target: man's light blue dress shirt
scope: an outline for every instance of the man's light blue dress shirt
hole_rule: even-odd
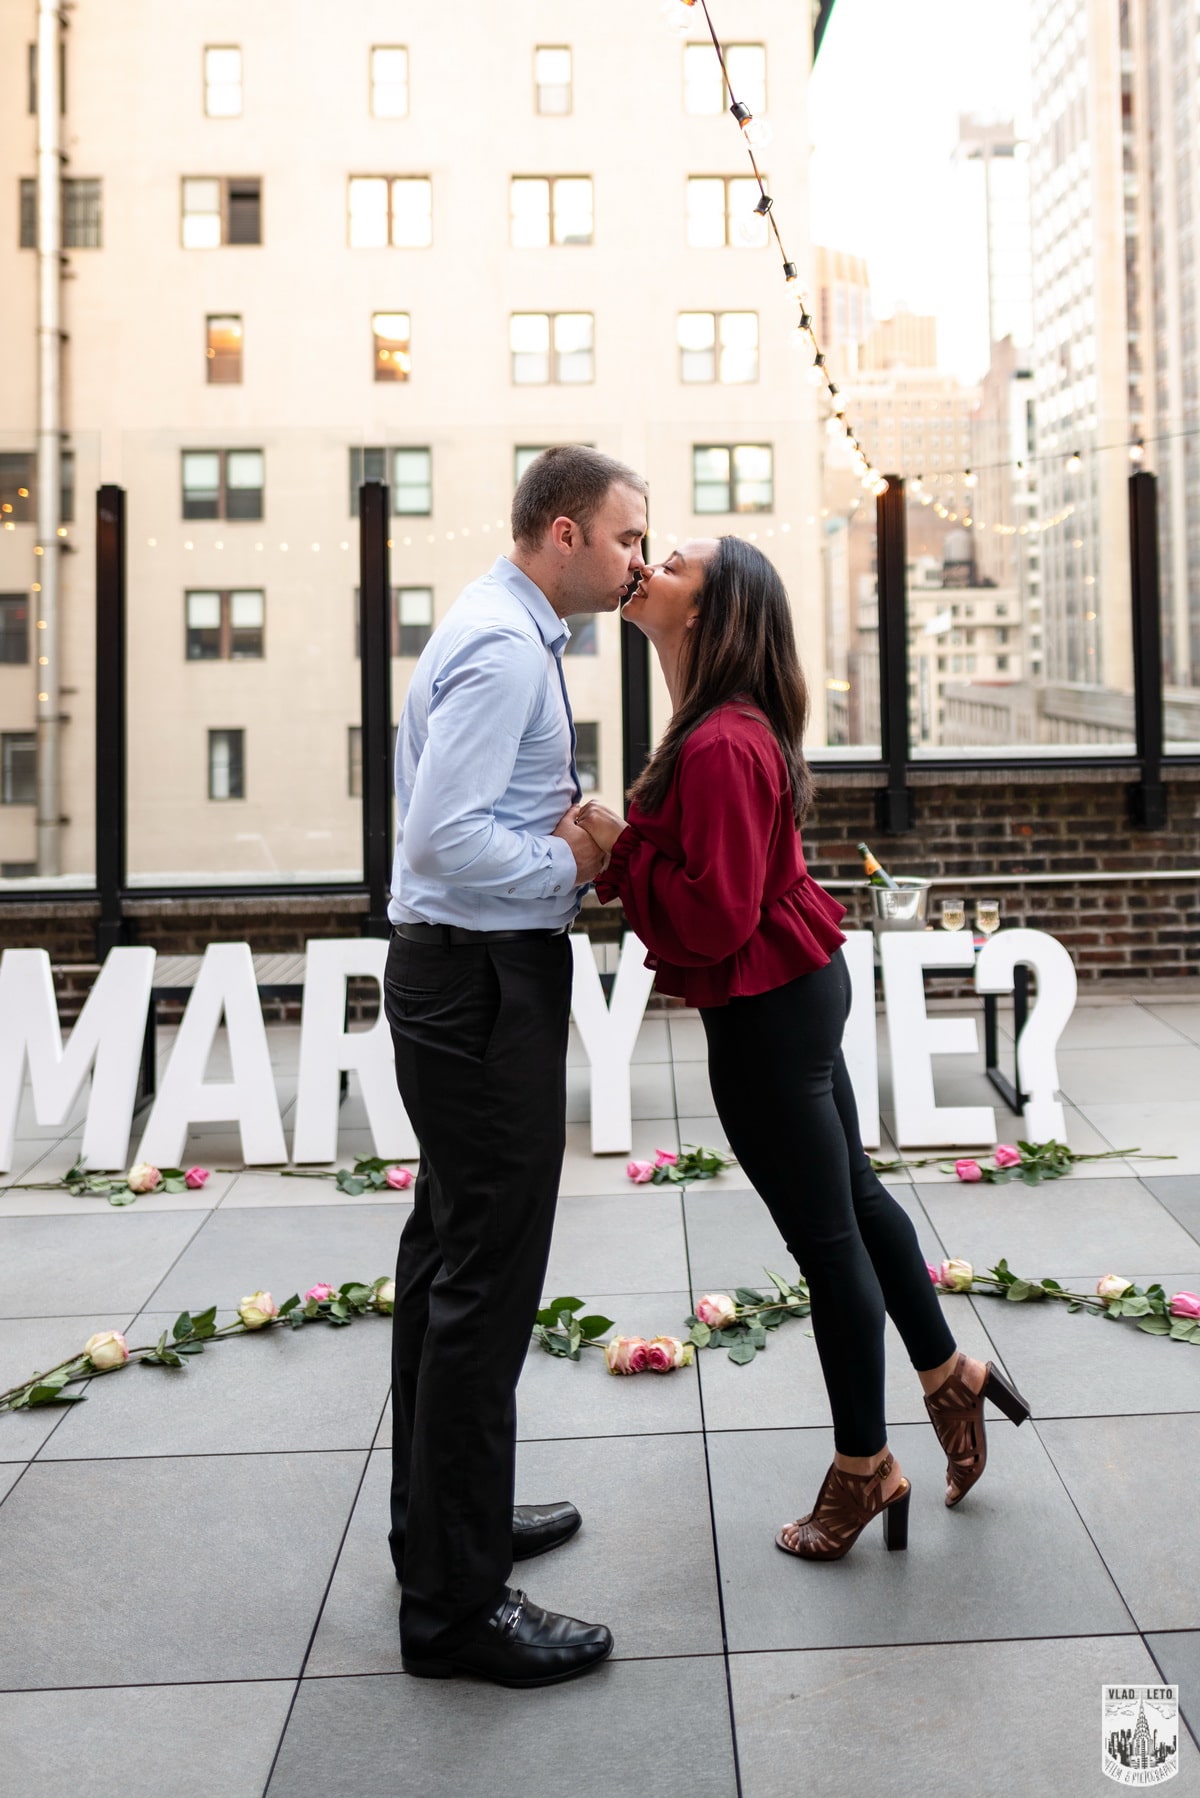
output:
[[[398,826],[389,915],[394,923],[421,921],[479,930],[560,928],[572,922],[581,900],[574,855],[565,841],[550,834],[580,793],[574,758],[575,734],[560,660],[571,632],[538,587],[503,555],[488,573],[467,587],[432,635],[417,663],[398,727],[395,768]]]

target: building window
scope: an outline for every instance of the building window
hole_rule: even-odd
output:
[[[593,242],[593,185],[590,177],[514,177],[510,185],[512,246],[523,248],[589,244]]]
[[[598,619],[595,613],[569,615],[565,620],[572,634],[564,650],[566,655],[586,655],[593,656],[598,653]]]
[[[182,517],[187,519],[261,520],[263,516],[264,455],[261,450],[207,450],[182,452]]]
[[[725,44],[722,49],[729,80],[728,89],[711,42],[686,44],[684,48],[684,110],[691,115],[718,115],[730,102],[730,94],[745,104],[756,118],[764,117],[766,110],[766,50],[762,44]]]
[[[353,799],[362,799],[362,729],[360,725],[350,725],[348,729],[348,796]]]
[[[577,721],[575,725],[576,739],[576,767],[582,793],[596,792],[600,785],[599,723]]]
[[[432,512],[432,489],[431,450],[427,448],[363,448],[355,446],[350,448],[350,510],[352,516],[359,516],[359,488],[366,481],[382,481],[390,484],[393,515],[429,516]]]
[[[1009,668],[1009,656],[1006,654],[996,656],[996,668],[998,672],[1007,672]]]
[[[61,197],[61,247],[65,249],[102,247],[102,192],[100,179],[65,177],[62,182]],[[20,184],[20,248],[37,248],[37,181],[32,178],[22,178]]]
[[[773,505],[773,449],[765,445],[741,444],[725,446],[693,446],[693,513],[700,514],[745,513],[770,511]]]
[[[432,242],[432,183],[429,177],[358,176],[349,179],[349,245],[358,248],[400,247],[411,248],[429,247]]]
[[[26,664],[29,660],[29,601],[24,593],[12,594],[0,594],[0,664]]]
[[[7,523],[34,522],[36,517],[36,455],[32,452],[0,452],[0,519]],[[64,523],[74,522],[74,451],[65,448],[60,451],[60,520]]]
[[[241,384],[243,377],[243,330],[241,317],[237,315],[208,315],[206,319],[206,376],[208,384]]]
[[[8,805],[32,805],[36,803],[36,735],[32,732],[0,733],[0,803]]]
[[[570,49],[565,47],[538,46],[534,53],[535,97],[536,111],[543,115],[566,115],[572,111],[572,54]]]
[[[409,109],[409,65],[407,48],[395,46],[376,46],[371,49],[370,60],[371,114],[378,118],[397,118],[407,116]]]
[[[374,313],[372,317],[374,352],[373,370],[375,382],[407,382],[410,378],[412,366],[411,351],[411,318],[409,313]]]
[[[768,236],[767,218],[754,210],[760,198],[758,183],[751,177],[702,177],[689,177],[687,184],[687,241],[689,246],[701,248],[720,247],[754,248],[765,246]],[[770,189],[766,175],[763,183]]]
[[[204,52],[205,115],[212,118],[239,117],[243,110],[242,68],[242,52],[240,47],[209,47]]]
[[[392,657],[418,657],[432,633],[434,603],[433,588],[392,586],[391,591],[391,606],[390,653]],[[354,654],[361,656],[361,589],[355,587],[355,602]]]
[[[262,180],[257,177],[226,178],[184,177],[182,183],[182,215],[181,240],[184,248],[208,248],[226,245],[260,245],[262,241]]]
[[[220,591],[188,591],[185,596],[186,636],[186,656],[188,660],[228,660],[261,659],[264,655],[265,596],[262,590],[224,590]]]
[[[590,313],[516,313],[510,319],[511,376],[514,384],[586,384],[594,380],[594,316]]]
[[[677,339],[680,350],[680,379],[686,383],[742,384],[758,380],[758,315],[753,312],[684,312],[677,316]]]
[[[245,774],[244,729],[216,729],[208,731],[208,796],[210,800],[245,799]]]

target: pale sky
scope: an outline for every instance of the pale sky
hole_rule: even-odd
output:
[[[986,301],[981,220],[965,203],[967,176],[952,161],[960,112],[1009,117],[1028,128],[1028,0],[837,0],[813,75],[810,92],[812,240],[866,257],[877,316],[887,316],[898,303],[939,317],[939,362],[968,382],[983,374],[987,359]]]

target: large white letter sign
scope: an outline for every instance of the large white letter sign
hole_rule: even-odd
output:
[[[414,1159],[420,1150],[396,1086],[391,1038],[381,999],[388,944],[383,938],[311,940],[307,945],[293,1160],[297,1162],[328,1162],[337,1156],[341,1072],[357,1072],[376,1155],[389,1160]],[[350,977],[369,977],[380,983],[380,1014],[371,1028],[351,1032],[345,1029],[346,984]]]
[[[931,1054],[975,1053],[979,1045],[975,1018],[928,1018],[921,970],[926,966],[971,968],[975,960],[971,932],[892,931],[879,934],[889,1040],[897,1143],[903,1147],[985,1144],[995,1142],[995,1115],[992,1107],[938,1107],[934,1100]]]
[[[880,1140],[880,1128],[878,1094],[878,1045],[877,1041],[873,949],[873,931],[847,931],[843,952],[852,982],[852,1002],[844,1033],[842,1047],[856,1102],[863,1145],[868,1148],[878,1147]]]
[[[64,1048],[48,953],[41,949],[11,949],[0,956],[0,1173],[12,1169],[15,1129],[27,1055],[37,1122],[42,1126],[66,1125],[73,1105],[91,1069],[92,1087],[82,1145],[82,1158],[91,1168],[116,1169],[125,1165],[155,959],[152,947],[127,947],[110,950]]]
[[[591,1145],[593,1154],[628,1152],[632,1145],[631,1058],[653,983],[653,971],[644,966],[645,948],[631,932],[624,937],[610,1005],[606,1003],[590,938],[580,933],[570,937],[575,963],[571,1011],[589,1058],[591,1075]]]
[[[244,1162],[249,1165],[280,1164],[288,1160],[250,948],[246,943],[209,944],[138,1151],[139,1158],[160,1165],[177,1165],[184,1150],[189,1122],[234,1121],[240,1130]],[[223,1013],[226,1022],[233,1076],[232,1082],[206,1082],[204,1076]]]
[[[1058,1078],[1056,1055],[1058,1039],[1075,1006],[1077,987],[1076,973],[1067,948],[1047,933],[1016,927],[993,936],[977,958],[976,987],[982,993],[1011,992],[1016,963],[1027,963],[1037,974],[1038,998],[1017,1042],[1017,1070],[1019,1090],[1029,1095],[1023,1113],[1027,1141],[1065,1140],[1064,1108],[1057,1098]]]

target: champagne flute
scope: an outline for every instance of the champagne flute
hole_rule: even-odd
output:
[[[975,920],[977,929],[986,937],[990,937],[999,927],[1000,919],[1000,903],[998,899],[980,897],[977,902]]]
[[[941,901],[940,914],[940,922],[943,929],[950,931],[956,931],[962,929],[965,923],[965,901],[960,897],[945,898]]]

